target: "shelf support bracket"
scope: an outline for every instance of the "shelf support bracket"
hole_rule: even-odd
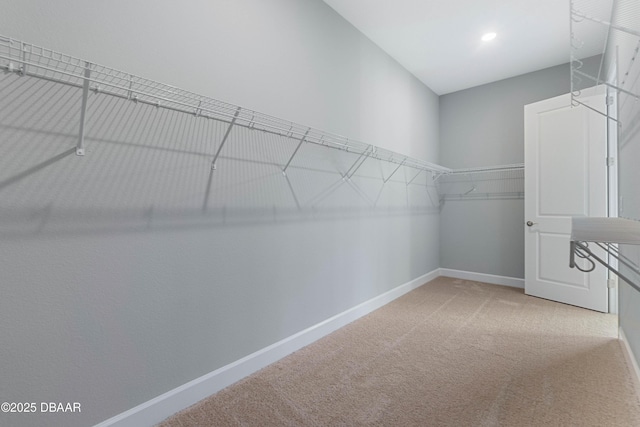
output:
[[[364,150],[357,159],[347,171],[344,175],[342,179],[351,179],[351,178],[355,173],[362,165],[366,159],[367,158],[363,159],[363,155],[364,157],[372,146],[371,145]]]
[[[421,168],[416,175],[405,185],[409,186],[423,171]]]
[[[84,142],[85,132],[85,127],[86,113],[88,97],[90,81],[91,71],[91,64],[88,62],[85,63],[84,79],[83,83],[82,100],[80,122],[79,137],[76,148],[76,155],[80,156],[84,156],[85,152]]]
[[[598,256],[589,249],[586,242],[576,241],[570,241],[570,259],[569,268],[576,268],[581,271],[586,272],[592,271],[596,266],[590,258],[594,259],[610,271],[617,275],[635,289],[640,292],[640,284],[639,284],[623,274],[618,270],[610,266],[609,263]],[[591,266],[590,270],[584,270],[577,266],[575,262],[575,258],[576,254],[579,258],[583,258],[590,262]],[[637,272],[635,268],[624,260],[608,251],[605,249],[610,255],[612,255],[628,267]]]
[[[619,120],[616,119],[611,117],[606,113],[600,111],[595,108],[588,105],[582,102],[577,100],[572,93],[572,103],[575,103],[574,107],[575,106],[583,106],[615,122],[619,123]]]
[[[128,82],[129,82],[127,94],[127,98],[128,100],[132,100],[133,96],[133,77],[130,73],[129,76]]]
[[[300,211],[301,210],[301,206],[295,192],[293,187],[290,181],[288,176],[285,173],[285,178],[294,200],[298,210]]]
[[[368,156],[366,153],[371,148],[373,153],[373,146],[370,145],[364,153],[363,153],[365,156],[357,167],[348,175],[348,179],[351,179],[362,165],[363,165],[366,160]]]
[[[403,166],[406,161],[406,157],[398,166],[389,176],[389,177],[384,180],[385,185],[397,171]]]
[[[22,67],[21,65],[20,74],[22,76],[26,76],[28,71],[27,70],[27,47],[26,43],[22,42],[21,45]]]
[[[282,171],[285,176],[286,176],[286,171],[293,159],[296,155],[301,146],[306,139],[311,129],[312,128],[308,128],[304,135],[300,140],[297,146],[292,155],[286,164]]]
[[[579,70],[578,68],[572,69],[573,73],[578,74],[587,78],[593,81],[597,84],[602,84],[613,89],[617,91],[633,97],[637,100],[640,98],[638,94],[632,92],[621,88],[615,85],[601,80]]]
[[[225,143],[228,138],[229,134],[235,123],[241,110],[241,107],[238,107],[223,138],[219,147],[213,158],[212,163],[212,167],[211,165],[212,170],[216,170],[216,162]]]

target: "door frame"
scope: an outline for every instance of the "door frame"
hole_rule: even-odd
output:
[[[609,217],[619,217],[618,182],[618,138],[619,124],[617,120],[619,107],[618,102],[617,90],[607,86],[606,118],[607,122],[607,182],[608,212]],[[609,313],[618,314],[618,280],[616,275],[612,272],[608,270],[609,309]],[[617,71],[617,50],[616,57],[611,66],[607,82],[611,82],[616,86],[618,82]],[[611,255],[608,255],[608,264],[616,270],[618,267],[618,259]]]

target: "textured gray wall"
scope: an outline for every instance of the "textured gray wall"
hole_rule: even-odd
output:
[[[640,221],[640,193],[637,186],[640,181],[640,169],[637,164],[640,157],[640,105],[634,97],[620,93],[618,97],[619,118],[621,125],[618,135],[619,183],[619,216]],[[618,84],[624,89],[636,94],[640,93],[640,63],[632,58],[637,56],[637,38],[613,31],[608,49],[610,53],[618,52]],[[627,338],[636,358],[640,358],[640,293],[627,285],[624,281],[620,281],[619,290],[619,323]],[[638,29],[640,14],[637,1],[619,0],[616,7],[613,22],[628,28]],[[624,245],[620,251],[638,265],[640,265],[640,246]],[[622,272],[638,282],[640,277],[622,265]],[[615,61],[614,57],[610,57],[609,61]]]
[[[445,95],[440,97],[440,154],[441,164],[453,168],[467,168],[524,162],[524,105],[570,92],[569,68],[567,64],[545,69],[493,83]],[[441,212],[441,267],[518,278],[524,278],[524,200],[482,200],[446,201]],[[600,60],[598,56],[585,61],[585,70],[597,69]]]
[[[189,0],[185,2],[116,0],[89,4],[81,0],[59,0],[55,6],[44,0],[23,1],[1,0],[0,33],[9,36],[161,82],[269,114],[432,161],[438,158],[438,145],[424,142],[438,140],[438,127],[422,121],[424,117],[434,117],[438,107],[438,97],[320,0],[293,1],[221,0]]]
[[[214,122],[97,95],[89,97],[87,156],[73,155],[78,126],[79,91],[9,74],[0,76],[0,225],[0,396],[2,401],[81,401],[83,413],[66,415],[0,415],[0,425],[84,426],[102,421],[407,282],[439,267],[439,214],[431,202],[426,173],[407,186],[412,172],[403,168],[384,186],[381,179],[391,171],[388,165],[368,160],[351,183],[340,183],[340,177],[354,160],[353,154],[304,146],[285,179],[278,165],[292,153],[296,143],[235,129],[219,161],[207,209],[202,211],[212,156],[226,127]],[[0,0],[0,27],[5,34],[201,93],[432,161],[438,161],[438,98],[320,1],[274,0],[110,2],[90,5],[80,0],[16,2]]]

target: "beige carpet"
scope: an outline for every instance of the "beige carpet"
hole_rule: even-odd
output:
[[[640,402],[617,335],[617,317],[523,295],[522,290],[448,278],[439,278],[278,362],[177,414],[159,425],[163,427],[188,426],[352,426],[365,425],[388,426],[640,426]]]

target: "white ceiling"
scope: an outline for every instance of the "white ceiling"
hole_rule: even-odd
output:
[[[323,0],[331,7],[435,92],[440,95],[569,62],[570,49],[569,0]],[[490,42],[481,42],[481,36],[490,30],[497,33],[497,38]]]

